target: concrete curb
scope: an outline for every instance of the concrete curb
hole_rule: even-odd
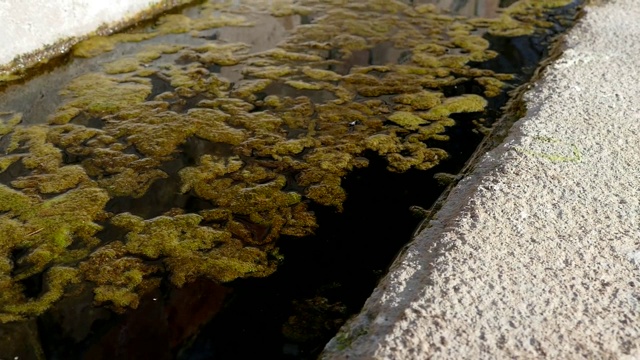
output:
[[[0,39],[2,43],[2,51],[0,51],[0,71],[10,69],[14,67],[28,67],[39,61],[45,61],[52,56],[66,52],[71,46],[84,37],[100,29],[110,29],[126,27],[142,19],[148,18],[160,12],[188,2],[184,0],[119,0],[107,2],[95,0],[61,0],[53,2],[42,0],[38,0],[23,2],[3,0],[0,3],[0,18],[4,20],[0,30]]]
[[[484,156],[472,174],[459,183],[429,227],[419,234],[371,296],[360,315],[350,321],[326,347],[323,359],[514,358],[619,358],[640,356],[640,293],[639,289],[640,240],[640,95],[637,90],[640,59],[640,10],[634,0],[620,0],[589,9],[579,25],[567,35],[565,52],[525,96],[528,111],[525,117],[516,123],[504,143]]]

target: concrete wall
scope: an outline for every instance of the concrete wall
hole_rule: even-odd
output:
[[[33,0],[29,1],[7,0],[0,0],[0,18],[2,22],[0,29],[0,68],[12,61],[16,56],[28,54],[67,38],[81,37],[93,32],[103,25],[111,25],[142,17],[144,13],[150,14],[155,11],[159,11],[186,1],[148,0],[115,0],[111,1],[91,0]]]

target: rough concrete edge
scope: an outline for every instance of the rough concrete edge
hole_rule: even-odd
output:
[[[124,19],[114,23],[102,23],[96,26],[94,31],[80,36],[72,36],[60,39],[54,43],[50,44],[43,44],[40,49],[33,51],[16,55],[13,60],[5,64],[0,64],[0,86],[4,82],[9,83],[23,78],[28,72],[45,64],[52,60],[68,53],[75,44],[92,36],[101,35],[109,35],[135,25],[136,24],[153,18],[168,10],[198,2],[200,0],[161,0],[156,3],[150,2],[148,7],[144,10],[126,17]],[[2,77],[6,77],[10,79],[3,82]],[[16,75],[16,78],[9,78],[10,75]]]
[[[552,40],[547,58],[540,63],[529,81],[510,92],[510,99],[502,109],[504,114],[483,140],[462,169],[457,180],[449,184],[427,213],[425,217],[412,236],[411,240],[400,250],[386,273],[365,303],[360,313],[349,319],[326,345],[318,359],[348,359],[354,355],[358,358],[370,358],[372,354],[346,354],[347,350],[356,350],[356,346],[351,346],[362,336],[367,335],[372,326],[390,329],[393,321],[382,321],[379,317],[383,303],[382,298],[385,292],[393,288],[394,277],[398,269],[407,267],[406,257],[409,249],[416,249],[424,255],[424,267],[418,271],[422,272],[421,279],[429,279],[434,267],[434,262],[449,250],[451,245],[444,244],[438,240],[448,228],[455,226],[454,221],[469,205],[469,201],[477,191],[477,186],[489,175],[499,175],[503,166],[504,155],[508,148],[502,146],[508,137],[516,136],[519,131],[516,124],[522,121],[527,112],[527,103],[524,97],[536,84],[544,80],[545,70],[559,59],[566,49],[566,35],[579,24],[591,7],[601,6],[611,0],[585,0],[577,14],[574,24]],[[404,308],[398,306],[393,309],[397,314],[386,316],[385,320],[399,317]],[[377,339],[368,339],[369,345]],[[385,331],[376,330],[378,334]]]

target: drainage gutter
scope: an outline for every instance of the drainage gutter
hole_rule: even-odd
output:
[[[588,8],[580,23],[565,38],[563,55],[546,69],[539,80],[524,94],[527,114],[512,127],[509,135],[501,144],[483,156],[451,192],[446,202],[398,259],[367,302],[362,312],[348,323],[326,347],[322,359],[512,358],[640,357],[640,241],[640,94],[637,89],[640,76],[639,8],[634,0],[619,0]]]

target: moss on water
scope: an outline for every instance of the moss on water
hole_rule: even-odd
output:
[[[442,104],[434,107],[426,113],[421,115],[422,118],[432,120],[449,117],[451,114],[458,113],[481,112],[484,111],[487,105],[487,100],[479,95],[471,94],[468,94],[444,99]]]
[[[78,188],[44,201],[38,198],[25,195],[4,185],[0,185],[0,225],[4,235],[0,245],[0,263],[14,265],[2,267],[0,274],[0,314],[0,321],[15,319],[41,314],[62,296],[66,287],[79,281],[81,276],[77,269],[59,266],[87,255],[86,251],[71,251],[67,249],[75,240],[80,241],[88,246],[96,245],[97,240],[94,236],[101,228],[93,221],[100,217],[108,197],[104,191],[96,188]],[[43,288],[47,290],[36,298],[30,299],[23,294],[24,289],[20,281],[41,272],[45,272]],[[27,250],[16,262],[12,261],[12,252],[18,249]],[[17,273],[13,273],[12,268],[18,264],[21,270]]]
[[[139,69],[140,65],[140,61],[135,58],[124,58],[105,64],[104,67],[105,73],[110,74],[117,74],[133,72]]]
[[[277,252],[277,239],[283,235],[302,237],[313,233],[318,226],[310,205],[314,203],[341,211],[348,196],[341,182],[353,169],[369,166],[365,156],[370,150],[387,159],[388,171],[428,170],[449,156],[444,150],[428,146],[429,140],[447,141],[446,129],[455,125],[455,113],[484,113],[488,101],[480,95],[445,96],[445,89],[473,82],[487,98],[500,95],[514,75],[497,73],[475,66],[498,55],[477,31],[478,27],[501,36],[523,35],[546,25],[544,15],[548,6],[562,6],[566,2],[517,1],[498,19],[472,20],[441,14],[434,5],[411,6],[401,1],[378,0],[362,2],[259,2],[232,8],[231,2],[203,3],[195,15],[169,14],[144,30],[91,38],[74,46],[73,53],[79,57],[94,57],[114,49],[122,42],[141,42],[140,51],[102,65],[102,71],[78,76],[62,87],[60,104],[43,125],[22,124],[21,113],[0,112],[0,139],[5,153],[0,158],[0,174],[9,176],[7,169],[18,169],[19,174],[0,186],[0,235],[0,279],[0,323],[38,315],[82,283],[92,290],[95,303],[120,311],[139,306],[141,297],[153,289],[167,276],[176,287],[204,276],[222,283],[241,277],[267,276],[275,271],[281,257]],[[258,45],[225,38],[210,40],[212,28],[251,25],[254,10],[265,16],[315,15],[312,23],[291,28],[288,37],[275,48],[263,50]],[[172,203],[159,216],[139,217],[110,204],[130,203],[145,208],[140,202],[173,198],[197,200],[197,211]],[[398,62],[383,60],[369,66],[360,60],[381,47],[395,48],[403,53]],[[22,281],[43,275],[43,292],[30,296]],[[194,35],[196,45],[162,43],[168,39]],[[152,193],[159,182],[177,185],[173,193]]]
[[[16,126],[22,121],[22,114],[20,113],[14,114],[16,113],[0,113],[0,138],[5,135],[13,131]],[[6,115],[6,119],[2,119],[1,117],[5,117]]]
[[[308,67],[302,67],[302,71],[305,75],[314,80],[331,81],[339,81],[342,77],[341,75],[329,70],[317,69],[312,68]]]
[[[73,48],[73,54],[78,57],[93,57],[112,50],[114,49],[116,44],[113,40],[108,37],[102,36],[96,36],[76,44]]]
[[[91,181],[81,166],[75,165],[59,167],[54,173],[32,175],[18,178],[10,183],[15,188],[20,189],[24,192],[38,192],[42,194],[58,193],[66,191],[74,188],[80,184],[85,183],[90,183]]]
[[[62,123],[66,120],[70,120],[69,111],[74,111],[81,110],[92,116],[102,116],[115,113],[130,106],[141,103],[148,97],[151,92],[151,83],[148,79],[135,77],[126,79],[117,78],[97,73],[91,73],[81,76],[73,80],[60,94],[69,100],[59,108],[53,116],[57,123]],[[63,116],[59,115],[62,112]]]
[[[289,80],[285,82],[285,84],[299,90],[320,90],[324,88],[323,84],[319,83],[312,83],[301,81],[293,80]]]
[[[497,96],[501,94],[506,86],[506,85],[503,81],[498,79],[494,77],[478,77],[474,79],[474,80],[485,88],[484,95],[489,98]]]
[[[288,66],[278,66],[280,67],[272,66],[266,66],[264,67],[248,67],[243,70],[243,74],[246,76],[251,77],[276,80],[280,78],[285,77],[292,74],[297,72]]]
[[[487,27],[490,34],[497,36],[511,37],[520,36],[531,35],[536,29],[550,27],[554,25],[544,19],[544,13],[549,9],[566,6],[572,3],[572,0],[558,0],[546,1],[522,0],[515,2],[506,9],[501,16],[495,19],[470,19],[469,23],[481,27]]]
[[[414,130],[418,129],[420,125],[427,123],[427,121],[416,115],[410,112],[404,111],[398,111],[388,116],[388,119],[393,122],[409,130]]]
[[[397,96],[393,99],[396,103],[410,105],[413,110],[425,110],[430,109],[436,106],[441,104],[444,97],[442,93],[438,92],[428,91],[420,91],[422,92],[411,94],[404,94]]]

